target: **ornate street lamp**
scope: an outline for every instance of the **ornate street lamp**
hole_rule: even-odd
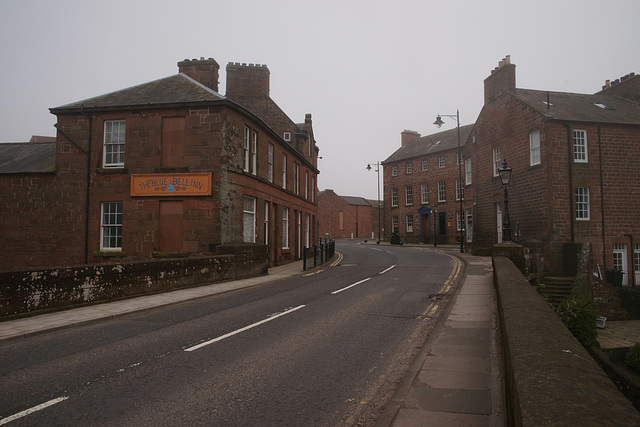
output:
[[[434,123],[439,129],[444,123],[441,118],[442,116],[456,119],[457,125],[457,129],[458,147],[457,160],[459,168],[459,187],[455,191],[459,191],[460,213],[460,252],[464,254],[464,223],[463,200],[463,188],[462,161],[462,157],[460,135],[460,127],[459,110],[457,110],[456,115],[442,115],[438,114],[436,120]]]
[[[498,171],[501,183],[504,188],[504,195],[505,213],[503,221],[503,241],[511,241],[511,226],[508,207],[508,188],[510,184],[512,169],[507,166],[507,162],[505,157],[502,167],[498,169]]]
[[[380,162],[373,163],[376,167],[375,172],[377,172],[377,177],[378,199],[378,237],[377,244],[379,245],[381,241],[381,220],[380,197]],[[370,162],[367,166],[367,170],[370,171],[372,168]]]

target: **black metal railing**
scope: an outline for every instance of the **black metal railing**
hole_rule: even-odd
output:
[[[335,241],[325,239],[323,244],[321,240],[318,245],[314,245],[313,248],[303,247],[303,271],[308,268],[315,267],[329,261],[335,255]],[[310,265],[312,260],[314,265]]]

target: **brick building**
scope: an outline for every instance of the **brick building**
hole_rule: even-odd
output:
[[[460,235],[460,197],[463,201],[464,241],[472,241],[472,202],[466,195],[469,191],[464,185],[460,186],[460,171],[458,161],[458,129],[454,129],[422,137],[418,132],[404,130],[401,135],[401,147],[383,162],[384,168],[384,195],[385,207],[384,226],[388,238],[396,229],[403,242],[425,242],[456,243]],[[472,185],[470,159],[463,159],[463,179],[468,187]],[[473,125],[460,126],[460,145],[464,148]]]
[[[319,236],[322,238],[326,237],[335,238],[353,238],[374,239],[378,239],[378,220],[380,216],[376,207],[379,202],[367,200],[361,197],[347,196],[343,196],[337,195],[331,188],[318,193],[318,208]]]
[[[639,282],[640,246],[640,222],[640,113],[638,102],[640,90],[640,76],[629,75],[594,94],[580,94],[516,88],[515,67],[507,56],[484,82],[485,103],[472,131],[465,155],[474,163],[473,175],[474,227],[473,247],[476,252],[488,251],[494,243],[501,241],[501,226],[504,209],[504,194],[497,171],[505,158],[512,171],[509,193],[509,212],[513,230],[519,224],[522,244],[540,248],[547,273],[563,274],[572,263],[571,254],[579,243],[591,243],[595,261],[603,269],[623,269],[625,283]]]
[[[227,67],[226,97],[218,93],[219,66],[214,59],[179,61],[179,74],[52,109],[57,118],[57,138],[54,146],[47,145],[55,168],[11,171],[6,164],[0,171],[0,183],[5,190],[0,227],[2,237],[0,270],[39,266],[62,265],[143,259],[166,256],[187,256],[211,251],[219,244],[244,242],[268,244],[271,266],[300,258],[302,247],[315,240],[317,163],[318,150],[313,133],[311,115],[307,114],[303,123],[294,123],[269,96],[269,69],[263,65],[230,63]]]

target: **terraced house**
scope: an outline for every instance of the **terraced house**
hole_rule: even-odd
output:
[[[217,245],[242,242],[268,245],[270,266],[300,258],[302,247],[315,240],[317,164],[318,152],[309,113],[300,124],[293,122],[270,97],[270,70],[264,65],[231,63],[227,65],[226,96],[218,92],[219,65],[214,59],[202,59],[178,62],[179,74],[50,109],[57,117],[57,136],[51,153],[55,167],[44,170],[5,170],[0,179],[9,197],[5,198],[0,226],[3,237],[1,269],[147,259],[170,256],[186,256],[213,251]]]
[[[497,171],[506,159],[512,171],[509,192],[509,209],[512,228],[519,224],[521,242],[540,253],[546,272],[572,275],[577,251],[582,244],[591,244],[597,271],[616,269],[623,273],[623,284],[640,283],[640,120],[640,76],[631,74],[612,82],[608,81],[601,90],[593,94],[581,94],[516,88],[515,65],[506,56],[484,81],[484,105],[473,129],[465,154],[474,164],[474,228],[473,247],[476,252],[487,251],[493,244],[502,240],[501,225],[504,212],[504,196]]]

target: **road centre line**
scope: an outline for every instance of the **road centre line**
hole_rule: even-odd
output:
[[[39,411],[68,399],[67,395],[54,399],[28,409],[19,413],[10,416],[5,418],[0,418],[0,425],[8,424],[8,423],[31,414],[35,412]]]
[[[386,269],[381,272],[377,273],[380,275],[381,275],[389,271],[395,267],[396,266],[395,264]]]
[[[367,278],[352,284],[346,287],[332,292],[331,294],[334,295],[344,291],[358,285],[363,283],[371,279],[372,278]]]
[[[286,310],[283,312],[273,315],[262,320],[247,326],[226,334],[208,341],[203,342],[199,344],[185,349],[184,351],[189,352],[193,351],[214,343],[225,339],[258,326],[276,319],[277,318],[284,316],[305,307],[305,305],[302,305]]]

